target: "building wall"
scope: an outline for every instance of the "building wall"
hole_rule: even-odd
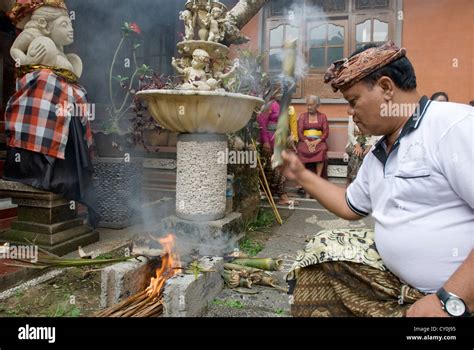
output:
[[[420,94],[430,95],[437,91],[446,91],[454,102],[466,103],[474,99],[474,0],[427,0],[421,1],[403,0],[402,45],[408,49],[408,56],[414,65],[417,75]],[[262,48],[262,16],[261,11],[244,29],[244,33],[251,38],[250,47],[254,49]],[[326,106],[326,110],[335,116],[341,117],[345,115],[345,106],[331,104]],[[457,61],[458,67],[454,66]]]
[[[474,0],[438,0],[416,1],[404,0],[403,46],[408,49],[408,56],[415,66],[420,93],[425,94],[429,96],[436,91],[446,91],[453,102],[467,103],[474,98]],[[457,58],[458,68],[452,65]]]
[[[430,96],[437,91],[446,91],[453,102],[466,103],[474,99],[474,0],[425,0],[421,1],[403,0],[403,20],[401,24],[401,45],[407,49],[409,58],[414,65],[417,76],[419,93]],[[329,116],[331,133],[337,134],[338,141],[333,143],[334,151],[340,151],[344,144],[341,136],[347,129],[347,105],[344,100],[339,103],[323,103],[320,110]],[[250,44],[252,48],[262,48],[262,15],[260,12],[243,30],[252,40]],[[299,100],[293,102],[298,113],[305,112],[305,107],[303,101]]]

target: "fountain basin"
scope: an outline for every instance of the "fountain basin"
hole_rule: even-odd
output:
[[[139,97],[147,101],[149,111],[156,121],[164,128],[170,131],[180,133],[203,133],[224,134],[236,132],[245,127],[251,118],[255,108],[261,106],[264,102],[262,99],[255,97],[237,93],[210,91],[182,90],[145,90],[137,93]]]

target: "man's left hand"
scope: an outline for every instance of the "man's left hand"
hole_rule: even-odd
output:
[[[435,294],[431,294],[422,298],[416,302],[408,309],[406,313],[406,317],[449,317],[449,315],[442,309],[441,302]]]

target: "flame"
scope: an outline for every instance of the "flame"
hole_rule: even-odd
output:
[[[161,293],[163,287],[166,280],[179,273],[181,273],[181,269],[178,269],[181,265],[180,259],[176,252],[174,248],[175,238],[173,234],[169,234],[169,235],[165,237],[158,240],[162,246],[165,252],[162,258],[161,265],[160,267],[156,269],[156,277],[152,277],[150,285],[147,287],[146,291],[147,295],[151,298],[159,297]]]

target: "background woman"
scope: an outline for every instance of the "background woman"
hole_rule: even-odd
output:
[[[326,142],[329,135],[329,129],[327,117],[325,114],[319,112],[320,100],[318,96],[307,96],[306,103],[308,112],[301,115],[298,120],[298,140],[297,152],[299,157],[306,167],[316,172],[318,176],[322,176],[327,178],[327,154],[328,148]]]

